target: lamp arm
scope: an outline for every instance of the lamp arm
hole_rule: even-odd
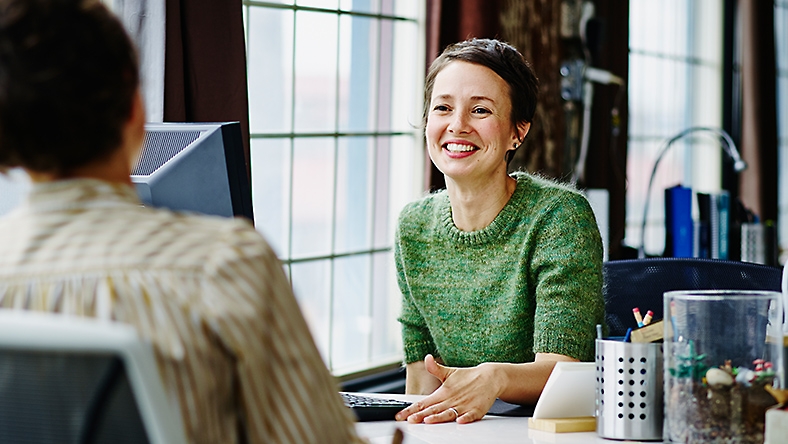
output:
[[[710,132],[717,135],[724,143],[721,143],[723,150],[732,159],[734,163],[733,167],[735,172],[739,173],[747,168],[747,164],[742,159],[732,139],[728,133],[722,129],[711,127],[691,127],[682,131],[667,141],[659,152],[654,164],[650,177],[646,193],[640,235],[640,245],[638,251],[638,258],[645,258],[645,230],[651,190],[659,163],[672,144],[690,134],[698,131]]]

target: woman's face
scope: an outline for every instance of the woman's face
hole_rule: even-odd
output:
[[[453,61],[444,67],[435,78],[425,132],[429,155],[438,169],[452,180],[483,179],[496,174],[506,174],[506,154],[524,135],[519,138],[511,120],[511,104],[508,84],[492,70],[484,66],[461,61]]]

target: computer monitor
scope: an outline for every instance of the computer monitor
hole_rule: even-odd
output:
[[[132,172],[131,177],[140,198],[145,205],[226,217],[241,216],[253,221],[250,181],[245,163],[239,122],[222,122],[218,123],[147,123],[145,139],[139,161]]]

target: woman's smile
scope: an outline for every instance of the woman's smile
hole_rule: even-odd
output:
[[[468,143],[448,142],[443,145],[443,149],[447,152],[447,156],[453,159],[459,159],[468,157],[472,155],[480,149],[472,144]]]

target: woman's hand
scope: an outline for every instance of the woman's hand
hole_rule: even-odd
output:
[[[441,384],[432,394],[404,409],[396,415],[396,420],[406,420],[412,423],[437,423],[453,421],[460,423],[468,423],[481,419],[489,410],[500,393],[502,387],[505,383],[495,370],[495,366],[484,364],[468,368],[457,368],[445,366],[437,363],[432,355],[426,355],[424,365],[427,371],[439,380]]]

